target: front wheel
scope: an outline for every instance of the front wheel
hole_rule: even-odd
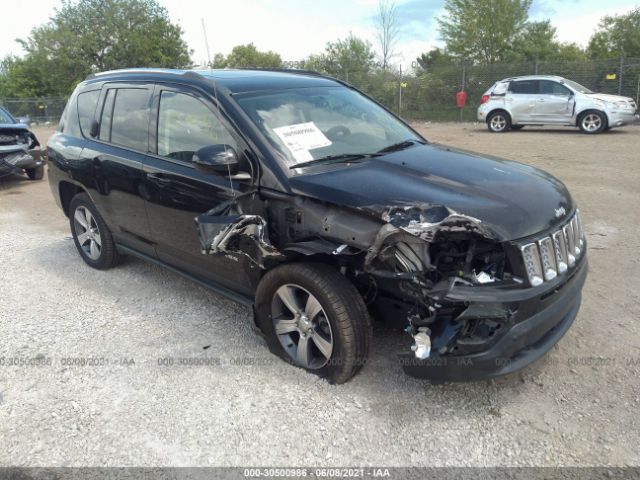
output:
[[[603,131],[607,128],[607,121],[606,117],[602,112],[596,111],[589,111],[580,116],[579,126],[580,130],[584,133],[591,134],[599,133]]]
[[[327,380],[331,383],[344,383],[356,374],[367,359],[371,333],[371,326],[368,312],[360,295],[353,284],[332,267],[321,264],[293,263],[280,266],[268,272],[261,281],[257,289],[255,306],[256,322],[265,335],[270,350],[279,357]]]
[[[495,133],[501,133],[507,131],[511,128],[511,120],[509,116],[506,112],[502,111],[498,111],[490,114],[487,120],[487,125],[490,132]]]

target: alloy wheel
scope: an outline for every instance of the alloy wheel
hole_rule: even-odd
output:
[[[602,120],[600,116],[596,114],[592,113],[584,116],[582,120],[582,125],[585,131],[592,133],[597,131],[601,128],[602,124]]]
[[[307,290],[295,284],[284,284],[275,292],[272,302],[272,317],[274,329],[281,344],[291,359],[297,364],[308,369],[318,369],[325,366],[333,353],[333,336],[330,324],[326,314],[317,298]]]
[[[74,224],[76,236],[78,243],[88,258],[95,261],[100,257],[102,245],[102,241],[99,228],[95,219],[89,210],[83,206],[78,206],[75,211],[74,216]]]
[[[496,115],[491,118],[490,122],[492,130],[499,132],[503,131],[506,127],[507,123],[506,118],[502,115]]]

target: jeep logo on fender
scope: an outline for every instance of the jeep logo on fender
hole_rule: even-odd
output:
[[[560,207],[556,209],[555,210],[555,217],[558,218],[559,218],[567,213],[564,207]]]

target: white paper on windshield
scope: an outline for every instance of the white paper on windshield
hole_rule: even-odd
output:
[[[332,143],[313,122],[308,122],[275,128],[273,130],[280,138],[290,150],[297,162],[302,162],[314,159],[309,150],[315,149],[331,145]]]

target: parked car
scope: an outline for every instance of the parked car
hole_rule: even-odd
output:
[[[42,151],[38,148],[40,145],[35,135],[30,131],[28,126],[17,121],[5,108],[0,106],[0,177],[12,174],[19,174],[26,173],[31,180],[39,180],[43,178],[45,157]]]
[[[93,75],[77,86],[69,101],[58,130],[49,140],[49,181],[54,198],[69,219],[73,239],[82,259],[97,270],[111,268],[127,253],[162,265],[254,309],[255,325],[274,354],[335,383],[348,381],[366,362],[370,347],[371,317],[386,321],[411,336],[399,358],[406,373],[436,381],[483,379],[514,372],[544,355],[564,334],[577,316],[587,270],[586,247],[578,208],[561,181],[533,167],[432,144],[395,115],[344,82],[310,73],[250,70],[190,71],[168,70],[126,70]]]
[[[478,121],[487,123],[489,131],[497,133],[520,129],[527,125],[549,125],[578,126],[583,133],[593,134],[634,122],[637,117],[636,111],[637,107],[633,99],[627,97],[596,93],[573,81],[556,76],[536,76],[510,77],[495,83],[482,97],[477,113]]]

